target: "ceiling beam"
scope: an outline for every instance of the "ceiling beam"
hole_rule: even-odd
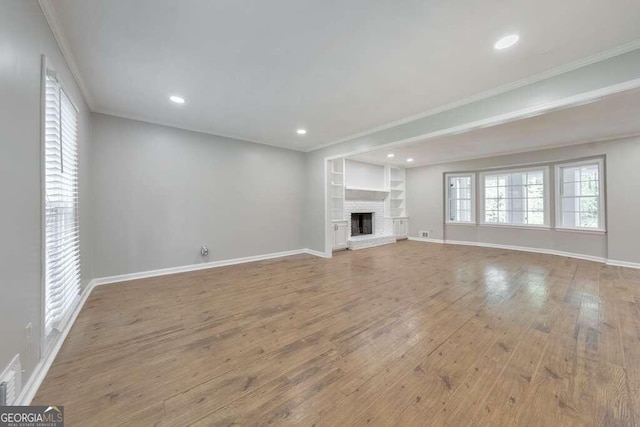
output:
[[[504,92],[446,110],[351,139],[347,141],[314,150],[322,157],[338,157],[366,152],[385,147],[396,146],[509,122],[558,109],[574,106],[623,91],[640,88],[640,48],[610,58]]]

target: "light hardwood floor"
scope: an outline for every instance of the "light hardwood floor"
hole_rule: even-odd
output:
[[[291,424],[308,426],[383,425],[638,425],[640,418],[640,271],[567,258],[494,249],[409,242],[352,252],[336,253],[331,261],[307,255],[96,287],[86,303],[36,397],[33,404],[64,404],[67,425],[210,425]]]

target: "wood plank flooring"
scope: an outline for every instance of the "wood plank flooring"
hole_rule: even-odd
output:
[[[33,404],[64,404],[67,425],[287,425],[320,426],[371,425],[564,425],[640,425],[640,271],[561,257],[495,249],[410,242],[402,242],[370,249],[336,253],[332,261],[305,255],[97,287],[86,303],[36,397]]]

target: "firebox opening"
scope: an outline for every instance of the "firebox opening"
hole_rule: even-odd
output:
[[[351,236],[368,235],[373,234],[373,213],[351,213]]]

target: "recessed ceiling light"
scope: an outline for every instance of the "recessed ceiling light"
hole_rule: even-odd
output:
[[[308,132],[304,129],[298,129],[297,132],[297,134],[302,135],[306,134]]]
[[[415,160],[412,158],[407,158],[407,162],[412,162]]]
[[[393,158],[395,155],[392,153],[388,153],[390,154],[387,154],[388,159],[389,158]]]
[[[508,35],[504,37],[499,40],[494,44],[494,48],[497,50],[502,50],[510,47],[516,44],[519,40],[519,35],[515,34],[511,34],[513,35]]]
[[[185,99],[179,96],[177,96],[173,95],[175,96],[170,96],[170,100],[175,103],[179,104],[183,104],[185,103]]]

